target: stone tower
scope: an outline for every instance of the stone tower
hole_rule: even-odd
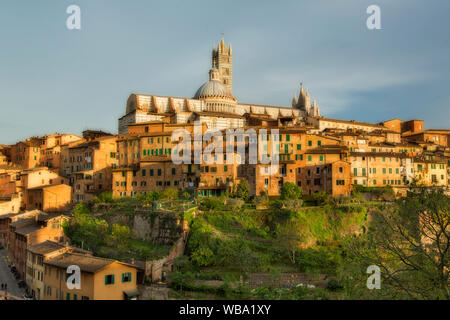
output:
[[[219,72],[220,78],[224,85],[226,85],[232,95],[232,49],[231,43],[227,49],[223,37],[218,45],[217,49],[213,47],[212,54],[212,68],[217,68]]]

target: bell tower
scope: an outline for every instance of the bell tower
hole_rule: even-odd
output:
[[[223,38],[219,43],[217,48],[213,48],[212,53],[212,68],[218,69],[220,77],[220,81],[229,89],[232,95],[232,49],[231,43],[227,49]]]

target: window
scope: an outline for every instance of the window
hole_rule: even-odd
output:
[[[297,150],[301,150],[301,144],[297,144]]]
[[[161,176],[162,172],[161,168],[160,170],[159,168],[158,170],[157,173],[158,171],[158,176]]]
[[[310,154],[308,157],[308,161],[311,162],[312,161],[312,157]]]
[[[288,133],[286,136],[286,141],[289,142],[290,140],[290,136]]]
[[[146,171],[144,168],[142,171],[142,176],[146,176]]]
[[[343,167],[339,167],[339,173],[343,173]]]
[[[320,161],[323,161],[324,160],[324,156],[322,155],[320,155]]]
[[[122,283],[129,282],[133,281],[132,280],[132,273],[130,272],[126,273],[122,273]]]
[[[113,274],[111,275],[105,275],[105,285],[110,285],[114,284],[114,276]]]
[[[308,142],[308,146],[312,146],[312,141],[310,139]]]
[[[172,168],[172,175],[176,175],[176,169],[174,168]]]
[[[321,146],[321,140],[318,140],[317,142],[318,146]]]

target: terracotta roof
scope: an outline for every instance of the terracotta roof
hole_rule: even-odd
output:
[[[33,224],[31,225],[16,229],[15,233],[16,232],[18,234],[24,235],[24,236],[35,232],[41,229],[42,227],[41,225]]]
[[[20,219],[16,221],[11,223],[10,225],[11,227],[15,227],[17,229],[33,224],[35,221],[35,217],[30,217],[26,218]]]
[[[86,255],[75,253],[64,253],[60,255],[51,259],[44,261],[44,264],[50,265],[65,269],[71,265],[75,265],[79,266],[81,270],[87,272],[91,273],[95,273],[108,266],[116,262],[125,265],[136,268],[135,266],[121,262],[110,259],[103,258]]]
[[[57,243],[53,241],[48,240],[43,242],[29,246],[27,249],[31,252],[36,254],[40,254],[42,255],[64,248],[64,245]]]
[[[371,123],[364,122],[360,122],[353,120],[345,120],[326,118],[322,117],[317,119],[320,121],[324,121],[337,122],[351,124],[359,125],[364,126],[368,126],[375,127],[385,130],[383,129],[387,129],[383,126]]]
[[[346,150],[347,148],[341,146],[340,148],[332,147],[325,147],[327,148],[320,147],[312,149],[305,151],[305,154],[339,154],[345,152],[345,148]]]
[[[407,155],[403,153],[383,152],[350,152],[350,156],[358,156],[377,157],[389,157],[404,158],[408,158],[408,155]]]

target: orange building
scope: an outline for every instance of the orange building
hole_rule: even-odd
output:
[[[117,167],[118,162],[117,147],[117,137],[110,135],[102,135],[96,134],[93,138],[92,131],[84,133],[89,140],[84,139],[80,142],[70,144],[64,147],[62,151],[62,163],[60,173],[69,179],[72,187],[72,202],[88,201],[103,192],[112,191],[112,170]]]

